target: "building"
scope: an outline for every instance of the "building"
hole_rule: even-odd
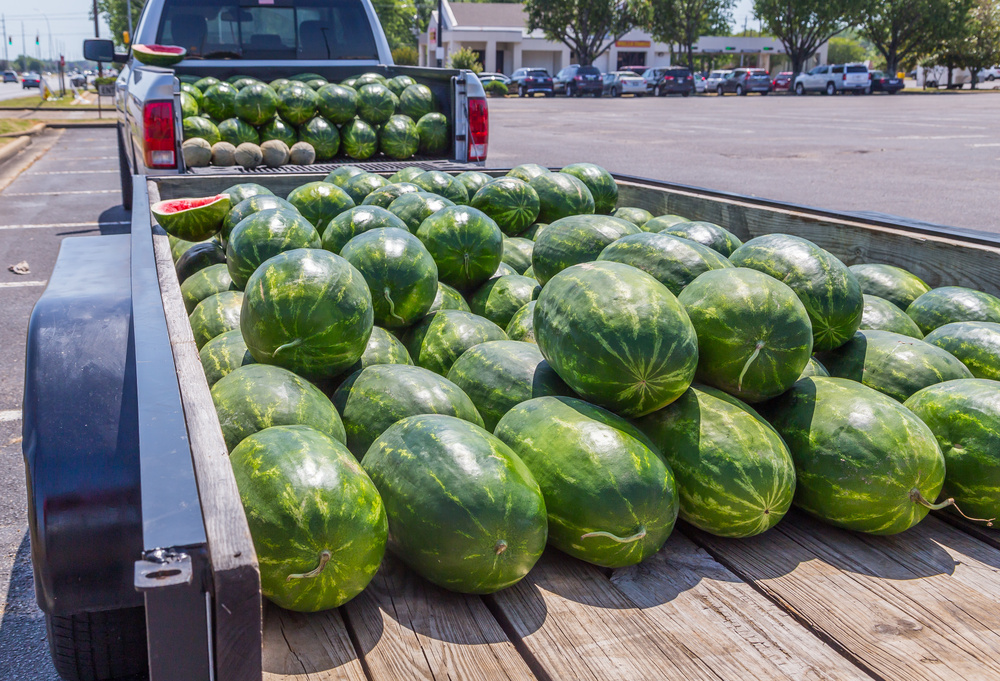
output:
[[[522,67],[543,68],[553,75],[573,62],[569,48],[560,43],[547,40],[541,31],[527,31],[527,14],[520,3],[461,3],[442,0],[444,9],[442,39],[442,62],[447,65],[453,53],[465,47],[477,52],[485,71],[509,74]],[[671,45],[653,40],[649,33],[641,30],[633,30],[623,36],[593,63],[604,72],[632,67],[666,66],[671,64]],[[781,43],[772,38],[703,36],[693,48],[696,55],[720,55],[713,67],[751,63],[747,58],[753,56],[753,63],[770,70],[772,55],[785,53]],[[437,31],[438,19],[436,9],[432,14],[428,29],[418,37],[419,65],[436,65]],[[818,54],[820,62],[826,59],[826,47],[825,43]]]

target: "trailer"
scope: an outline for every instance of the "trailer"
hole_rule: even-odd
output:
[[[443,679],[818,679],[940,680],[1000,678],[1000,533],[941,511],[900,535],[880,537],[839,530],[794,510],[772,530],[750,539],[722,539],[680,522],[662,551],[640,565],[610,571],[549,549],[525,580],[488,597],[450,593],[420,578],[388,554],[369,588],[342,607],[313,614],[288,612],[262,599],[256,555],[213,404],[183,303],[166,234],[153,222],[149,206],[160,199],[210,195],[246,178],[245,173],[136,178],[131,236],[66,238],[48,288],[31,315],[24,410],[24,451],[28,481],[32,553],[39,602],[65,655],[81,645],[112,668],[143,640],[150,679],[195,681]],[[719,223],[744,240],[776,231],[806,237],[850,264],[875,261],[903,266],[934,286],[952,283],[1000,295],[1000,237],[873,214],[845,214],[618,174],[619,204]],[[323,174],[277,173],[252,177],[279,196]],[[59,627],[85,621],[104,634],[100,640]]]

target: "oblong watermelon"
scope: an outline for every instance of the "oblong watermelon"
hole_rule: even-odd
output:
[[[153,204],[150,209],[158,224],[170,235],[183,240],[197,242],[210,238],[220,231],[225,218],[231,207],[231,202],[227,194],[218,195],[201,198],[185,198],[160,201]]]
[[[441,196],[453,202],[457,205],[464,205],[469,203],[468,193],[463,183],[445,172],[432,170],[424,172],[411,181],[424,191]]]
[[[541,289],[534,279],[515,274],[511,274],[489,279],[473,293],[468,302],[472,312],[493,322],[504,329],[518,310],[536,298]]]
[[[297,130],[277,115],[259,129],[260,140],[263,145],[263,143],[271,140],[278,140],[283,142],[290,147],[299,141]]]
[[[343,247],[354,237],[371,230],[385,228],[394,228],[408,231],[407,226],[403,221],[388,211],[379,207],[362,205],[350,209],[339,214],[328,223],[322,233],[322,245],[324,249],[339,254]]]
[[[679,495],[680,517],[698,528],[717,535],[731,537],[748,537],[764,532],[779,522],[791,506],[795,490],[795,469],[790,452],[777,431],[746,404],[727,394],[709,387],[692,386],[677,400],[663,409],[641,418],[637,425],[659,448],[674,474]]]
[[[545,223],[538,223],[536,222],[523,232],[520,236],[524,238],[531,239],[532,241],[536,241],[538,236],[548,225]]]
[[[654,217],[648,210],[636,207],[621,207],[614,212],[612,216],[624,219],[632,223],[643,230],[645,224]]]
[[[534,242],[528,239],[516,237],[503,238],[503,251],[502,262],[509,265],[516,273],[520,274],[526,272],[531,266],[531,257],[534,246]]]
[[[581,400],[567,397],[538,397],[514,406],[498,423],[495,434],[515,451],[538,482],[545,500],[549,523],[549,543],[572,556],[605,567],[622,567],[638,563],[660,549],[672,531],[678,512],[678,497],[672,472],[648,438],[622,418]]]
[[[386,86],[395,93],[397,97],[401,95],[405,88],[416,83],[416,82],[412,77],[404,75],[396,76],[390,79],[386,82]]]
[[[197,138],[205,139],[211,146],[222,140],[217,126],[211,121],[203,117],[197,116],[183,118],[182,124],[183,140]]]
[[[419,166],[411,165],[401,169],[389,177],[389,181],[393,183],[410,182],[416,177],[422,174],[425,170]]]
[[[564,381],[585,399],[607,407],[624,416],[639,416],[664,407],[682,394],[691,383],[698,363],[698,340],[687,314],[675,296],[651,276],[631,266],[610,262],[597,262],[571,266],[553,277],[538,296],[533,318],[535,337],[541,352]]]
[[[304,124],[315,116],[319,103],[319,99],[313,89],[304,84],[292,82],[283,87],[278,94],[278,100],[277,111],[284,120],[295,126]]]
[[[245,287],[250,277],[263,262],[285,251],[303,248],[321,248],[321,240],[318,232],[306,218],[296,213],[279,208],[265,210],[254,213],[236,225],[230,236],[227,247],[227,266],[234,285],[241,290]]]
[[[812,376],[818,376],[829,377],[830,373],[815,357],[811,357],[800,375],[800,379]]]
[[[995,379],[1000,380],[1000,324],[991,322],[956,322],[939,327],[926,336],[923,340],[952,354],[964,364],[976,378]]]
[[[219,82],[221,82],[216,78],[211,76],[207,76],[195,81],[193,85],[197,88],[203,93],[209,88]]]
[[[493,275],[489,278],[496,279],[503,276],[514,275],[518,274],[511,266],[501,261]]]
[[[595,213],[609,215],[614,212],[618,199],[618,185],[610,173],[600,166],[590,163],[575,163],[563,167],[560,172],[572,175],[585,184],[590,191],[595,203]]]
[[[315,160],[319,162],[326,162],[332,160],[340,149],[340,135],[336,126],[331,122],[321,116],[315,116],[299,127],[298,132],[298,139],[313,146],[316,155]]]
[[[735,235],[714,223],[699,221],[678,222],[671,226],[657,231],[688,239],[697,242],[718,252],[727,258],[743,244]],[[646,226],[647,231],[651,231],[649,222]]]
[[[277,111],[279,100],[273,89],[269,86],[259,82],[250,84],[240,90],[235,100],[235,110],[237,116],[251,125],[260,126],[273,119]]]
[[[924,337],[915,323],[903,310],[891,302],[873,295],[863,294],[864,306],[860,330],[878,330],[898,333],[919,339]]]
[[[675,295],[679,295],[684,288],[701,274],[710,270],[733,268],[732,264],[726,258],[715,251],[696,242],[671,235],[643,232],[638,234],[626,235],[614,241],[602,250],[597,260],[618,262],[636,267],[648,273],[663,284]]]
[[[506,327],[505,332],[510,340],[536,343],[533,326],[533,318],[536,301],[533,300],[525,305],[515,313]]]
[[[182,286],[186,279],[201,270],[212,265],[225,262],[225,251],[221,247],[216,238],[212,240],[193,244],[185,250],[175,263],[175,268],[179,282]]]
[[[555,173],[547,172],[537,176],[528,183],[538,196],[540,208],[537,220],[548,223],[570,216],[593,214],[595,210],[594,198],[585,184],[574,176],[567,173]]]
[[[249,198],[256,196],[273,196],[273,192],[269,189],[257,183],[246,182],[248,183],[239,183],[231,186],[222,192],[226,194],[230,197],[231,204],[234,206]]]
[[[560,219],[550,224],[546,228],[536,239],[532,254],[532,267],[536,280],[544,286],[555,275],[571,265],[597,260],[602,251],[611,243],[626,235],[640,233],[640,229],[628,221],[610,216],[577,215]]]
[[[387,156],[394,159],[404,160],[413,156],[419,148],[419,135],[416,124],[410,117],[402,115],[392,115],[382,128],[379,135],[379,148]]]
[[[324,182],[335,184],[339,187],[344,188],[353,177],[367,173],[368,172],[357,166],[348,164],[338,166],[323,179]]]
[[[337,125],[342,125],[349,122],[355,117],[357,110],[357,93],[354,89],[335,84],[326,84],[317,91],[318,109],[324,118]]]
[[[508,339],[503,330],[493,322],[472,313],[454,309],[442,309],[429,314],[407,331],[402,339],[414,363],[445,377],[455,361],[468,349],[483,342]]]
[[[369,83],[359,87],[357,91],[357,113],[360,118],[371,125],[380,125],[388,121],[395,112],[396,106],[394,97],[389,89],[380,83]]]
[[[412,365],[413,363],[404,345],[394,335],[380,327],[374,326],[365,350],[360,359],[345,372],[350,374],[373,365],[395,364]]]
[[[432,92],[429,87],[421,84],[412,84],[404,89],[399,96],[399,105],[400,113],[408,116],[414,120],[418,120],[425,115],[437,111],[436,101]]]
[[[242,291],[224,291],[205,298],[197,305],[189,316],[194,339],[199,350],[212,339],[223,333],[240,327],[241,308],[244,297]]]
[[[470,205],[482,211],[493,219],[506,235],[515,236],[523,232],[536,221],[541,207],[537,193],[528,183],[513,177],[501,177],[492,180],[481,187],[471,198]]]
[[[221,263],[212,265],[200,270],[186,279],[180,287],[181,293],[187,312],[189,316],[200,302],[211,295],[234,289],[233,282],[230,276],[226,265]]]
[[[690,222],[689,218],[673,214],[665,214],[653,218],[647,221],[642,227],[644,231],[658,233],[668,230],[676,225],[680,223]]]
[[[378,138],[375,129],[365,121],[356,118],[344,125],[341,129],[342,149],[351,159],[364,160],[374,155],[378,148]]]
[[[389,205],[388,210],[402,220],[411,232],[416,232],[426,218],[443,209],[455,205],[452,201],[431,193],[420,191],[403,194]]]
[[[546,510],[541,490],[523,462],[504,443],[474,424],[445,415],[410,416],[389,428],[369,449],[362,462],[382,496],[389,520],[389,549],[422,577],[445,588],[464,593],[491,593],[515,584],[527,574],[543,552],[547,534]]]
[[[183,83],[182,86],[182,91],[180,94],[180,98],[182,118],[198,116],[200,112],[200,107],[196,98],[191,94],[189,92],[183,91]]]
[[[253,214],[264,210],[284,208],[291,212],[298,214],[298,209],[286,200],[272,195],[257,195],[248,198],[234,205],[226,216],[220,233],[222,242],[226,244],[233,229],[243,220]]]
[[[494,221],[477,209],[466,206],[450,206],[438,211],[426,218],[415,232],[437,263],[440,280],[460,290],[475,287],[489,279],[501,262],[503,251],[503,235]],[[407,194],[393,203],[390,209],[400,201],[419,194]]]
[[[507,175],[529,183],[537,176],[552,172],[547,168],[538,164],[530,163],[517,165],[509,171]]]
[[[449,127],[447,118],[439,113],[427,113],[417,120],[417,130],[420,141],[419,148],[420,153],[428,155],[436,155],[444,153],[449,147],[451,142],[449,134]]]
[[[904,311],[917,298],[932,289],[925,282],[905,269],[885,264],[855,264],[849,268],[856,276],[862,289],[865,294],[876,296],[889,301]]]
[[[980,321],[1000,323],[1000,299],[990,294],[965,287],[942,287],[929,291],[918,298],[905,310],[925,335],[942,326],[953,322]]]
[[[364,199],[373,192],[386,186],[389,183],[382,177],[373,173],[366,173],[368,172],[351,177],[344,186],[344,191],[350,195],[357,205],[361,205]]]
[[[439,281],[438,286],[438,290],[429,312],[434,312],[438,310],[449,309],[461,310],[467,312],[471,312],[471,308],[459,292],[455,289]]]
[[[476,171],[465,171],[454,176],[465,185],[470,198],[474,196],[477,191],[495,178],[482,172]]]
[[[216,382],[241,366],[254,363],[253,359],[248,350],[239,329],[233,329],[217,336],[203,346],[199,352],[200,361],[204,370],[209,387],[214,386]]]
[[[308,220],[318,229],[322,228],[332,219],[341,213],[355,207],[355,202],[343,189],[331,183],[316,181],[301,185],[288,194],[287,200]]]
[[[203,110],[216,121],[222,121],[232,118],[236,115],[235,106],[235,101],[239,91],[229,83],[219,82],[203,90]]]
[[[363,205],[372,205],[387,209],[392,202],[404,194],[421,191],[419,187],[409,182],[399,182],[401,183],[388,184],[377,189],[366,196],[363,201]]]

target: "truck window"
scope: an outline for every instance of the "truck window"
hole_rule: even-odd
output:
[[[378,58],[373,31],[361,3],[350,0],[280,0],[272,4],[250,5],[244,0],[164,0],[164,8],[157,36],[157,43],[183,46],[188,52],[188,58],[226,58],[299,60],[370,60]]]

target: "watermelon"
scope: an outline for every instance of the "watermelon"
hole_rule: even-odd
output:
[[[214,119],[219,122],[236,116],[235,103],[239,90],[227,83],[219,82],[204,90],[203,101],[203,110]]]
[[[894,332],[920,339],[923,335],[920,330],[910,317],[901,309],[891,302],[873,295],[863,294],[864,305],[860,330],[878,330]]]
[[[415,122],[409,117],[402,115],[392,115],[382,128],[380,132],[379,142],[380,150],[389,158],[404,160],[413,156],[419,148],[419,136]]]
[[[212,339],[223,333],[240,327],[241,308],[244,296],[241,291],[224,291],[219,293],[211,295],[199,302],[190,315],[189,319],[195,342],[199,350]]]
[[[715,250],[727,258],[743,244],[735,235],[714,223],[699,221],[678,222],[657,232],[674,235],[694,241]],[[645,227],[647,231],[651,231],[649,222]]]
[[[388,178],[391,183],[411,182],[416,177],[426,171],[421,167],[417,166],[408,166],[398,171]]]
[[[405,182],[389,184],[377,189],[364,198],[363,204],[375,206],[387,209],[392,202],[404,194],[421,191],[419,187],[411,183]]]
[[[239,91],[255,85],[266,85],[259,80],[255,78],[247,76],[242,76],[234,80],[230,78],[230,83]]]
[[[150,45],[136,44],[131,47],[132,55],[141,63],[147,65],[161,67],[169,67],[182,61],[186,57],[187,51],[182,47],[171,45],[166,45],[152,44]]]
[[[350,157],[357,160],[364,160],[374,155],[377,150],[378,144],[377,133],[373,127],[361,119],[355,119],[341,127],[343,151]]]
[[[513,276],[518,274],[514,269],[505,263],[501,262],[494,273],[490,278],[491,280],[499,278],[503,276]],[[536,283],[537,286],[537,280]]]
[[[198,243],[180,239],[168,234],[168,242],[170,245],[172,258],[175,264],[184,253],[188,249]]]
[[[374,320],[376,324],[391,329],[407,327],[428,313],[437,292],[437,267],[431,255],[418,238],[404,229],[392,228],[381,228],[366,231],[350,239],[341,251],[341,256],[361,272],[372,294]]]
[[[385,84],[387,79],[381,74],[373,72],[369,72],[356,77],[356,86],[359,88],[365,84],[374,83]]]
[[[658,446],[675,477],[679,497],[680,517],[701,530],[724,537],[747,537],[762,533],[777,524],[790,508],[796,487],[795,469],[791,454],[777,431],[746,404],[727,394],[709,387],[693,386],[672,404],[641,419],[636,425]]]
[[[399,108],[400,112],[414,120],[418,120],[425,115],[437,111],[437,105],[433,94],[429,87],[421,84],[413,84],[406,87],[399,96]]]
[[[278,116],[276,116],[259,128],[259,135],[261,143],[273,140],[278,140],[284,142],[289,148],[298,141],[298,135],[295,128]]]
[[[477,289],[468,301],[472,312],[493,322],[504,329],[518,310],[536,298],[541,289],[534,279],[515,274],[511,274],[490,279]]]
[[[386,86],[395,94],[399,97],[405,89],[408,86],[416,84],[416,82],[412,77],[404,75],[392,77],[386,82]]]
[[[277,92],[282,87],[290,82],[290,79],[286,78],[279,78],[273,80],[269,82],[270,87]]]
[[[932,431],[943,453],[946,464],[946,473],[942,496],[954,499],[955,504],[965,515],[992,520],[1000,515],[1000,382],[984,379],[964,379],[944,382],[922,389],[910,397],[904,405],[920,418]]]
[[[292,76],[291,80],[303,82],[307,82],[311,80],[321,80],[325,82],[328,82],[326,78],[320,74],[309,72],[305,72],[307,73],[302,73]]]
[[[815,357],[811,357],[800,375],[799,379],[814,376],[830,377],[830,373]]]
[[[600,166],[590,163],[575,163],[564,167],[560,172],[569,174],[580,180],[589,189],[595,204],[595,213],[600,214],[611,215],[615,209],[618,198],[618,185],[610,173]]]
[[[682,394],[691,383],[698,363],[698,339],[686,312],[673,294],[650,275],[630,266],[612,262],[597,262],[571,266],[553,277],[538,296],[533,318],[533,328],[541,352],[564,381],[584,398],[625,416],[639,416],[664,407]]]
[[[927,343],[946,350],[962,362],[976,378],[995,379],[1000,380],[1000,324],[992,322],[955,322],[937,328],[923,339]]]
[[[354,165],[343,165],[337,167],[324,178],[323,182],[331,183],[344,188],[353,177],[364,174],[368,172]]]
[[[349,376],[333,395],[333,403],[343,416],[349,448],[360,460],[375,440],[394,424],[406,417],[423,414],[443,414],[456,417],[482,427],[483,421],[473,402],[455,383],[422,367],[403,364],[376,364],[360,370]]]
[[[849,268],[856,276],[864,293],[885,299],[905,311],[912,302],[932,289],[923,280],[902,268],[881,264],[856,264]]]
[[[790,287],[764,273],[744,268],[729,268],[706,272],[689,284],[678,297],[689,317],[698,337],[698,380],[751,403],[760,402],[775,397],[792,387],[807,364],[813,348],[812,328],[806,309]]]
[[[543,229],[547,228],[547,223],[535,223],[519,235],[520,237],[530,239],[537,242],[537,238]]]
[[[406,346],[410,356],[416,364],[445,377],[455,361],[468,349],[481,343],[498,340],[507,340],[506,335],[500,327],[484,318],[468,312],[452,309],[442,309],[429,314],[416,324],[407,330],[402,340]]]
[[[179,282],[182,286],[186,279],[203,269],[218,263],[225,263],[225,252],[214,238],[213,240],[194,244],[186,250],[178,259],[174,265]]]
[[[547,396],[573,396],[572,392],[544,359],[534,343],[511,341],[491,341],[471,347],[456,361],[448,373],[448,379],[464,391],[477,407],[487,430],[492,431],[503,416],[511,409],[521,403],[533,398]]]
[[[655,217],[647,221],[642,227],[644,231],[656,233],[668,230],[681,223],[691,222],[690,220],[682,216],[671,214],[667,214]],[[723,237],[722,242],[726,241]]]
[[[373,192],[389,184],[386,179],[373,173],[362,173],[351,178],[344,187],[344,191],[350,195],[357,205],[361,205],[364,199]]]
[[[426,171],[411,181],[423,190],[443,197],[458,205],[469,204],[469,197],[464,184],[452,176],[440,171]]]
[[[225,194],[201,198],[183,198],[156,202],[151,207],[151,211],[158,224],[170,235],[188,241],[198,242],[209,238],[219,232],[231,206],[229,196]]]
[[[501,261],[503,249],[503,236],[496,223],[479,210],[466,206],[451,206],[442,209],[425,219],[416,230],[416,234],[433,257],[438,267],[438,276],[444,282],[460,290],[473,288],[486,281],[496,270]],[[400,201],[416,194],[408,194],[394,202],[390,208]]]
[[[287,199],[303,216],[319,229],[338,215],[354,207],[354,202],[348,194],[339,187],[330,183],[317,181],[304,184],[291,191]]]
[[[229,196],[232,204],[234,206],[251,197],[264,195],[269,196],[273,196],[273,192],[260,184],[247,182],[249,183],[241,183],[231,186],[222,192]]]
[[[537,219],[540,208],[539,196],[528,183],[513,177],[502,177],[490,181],[473,195],[470,205],[482,211],[492,218],[506,235],[515,236],[525,231]]]
[[[1000,299],[990,294],[963,287],[950,286],[933,289],[919,297],[905,310],[925,335],[946,324],[955,322],[978,321],[1000,323]]]
[[[240,89],[235,101],[235,110],[237,116],[251,125],[258,126],[265,124],[275,116],[279,100],[273,89],[267,85],[259,82],[255,82]]]
[[[305,83],[314,90],[318,91],[323,87],[329,84],[327,80],[321,77],[322,78],[316,78],[310,79]]]
[[[220,82],[217,78],[210,76],[206,76],[196,81],[193,85],[199,90],[204,93],[212,86]]]
[[[361,358],[344,373],[351,374],[373,365],[384,365],[391,364],[412,365],[413,363],[404,345],[393,335],[381,327],[375,326]]]
[[[180,94],[180,98],[182,117],[183,118],[198,116],[200,112],[199,104],[193,96],[186,92],[182,91]]]
[[[329,222],[322,234],[322,246],[327,250],[339,254],[344,246],[356,236],[370,230],[385,228],[394,228],[406,231],[407,227],[405,223],[387,210],[374,206],[357,206],[338,215]]]
[[[621,207],[614,212],[612,216],[624,219],[632,223],[644,230],[644,225],[654,217],[648,210],[636,207]]]
[[[534,278],[534,274],[533,269],[534,268],[530,267],[528,269],[524,271],[523,275],[529,277]]]
[[[182,123],[183,139],[185,140],[197,138],[204,139],[210,144],[215,144],[221,140],[220,133],[217,126],[206,118],[196,116],[194,117],[184,117]]]
[[[450,146],[451,140],[449,134],[448,119],[440,113],[428,113],[418,118],[411,115],[417,122],[417,130],[420,141],[419,152],[426,155],[436,155],[444,153]],[[403,113],[409,115],[404,109]]]
[[[595,203],[590,191],[585,184],[574,176],[566,173],[543,173],[530,181],[529,185],[538,195],[540,208],[537,220],[542,222],[551,223],[565,217],[595,213]]]
[[[666,234],[642,232],[621,237],[604,248],[596,260],[618,262],[634,266],[648,273],[677,295],[701,274],[711,270],[732,268],[732,264],[717,252],[696,242]]]
[[[389,550],[425,579],[452,591],[480,594],[491,593],[515,584],[529,572],[544,550],[547,533],[546,506],[538,485],[527,468],[508,446],[476,425],[447,415],[421,415],[408,417],[389,428],[370,448],[361,462],[381,494],[389,520]]]
[[[814,350],[818,352],[833,349],[847,342],[860,326],[864,303],[859,283],[847,267],[833,255],[805,239],[783,234],[771,234],[752,239],[732,253],[729,258],[734,266],[756,269],[780,280],[792,288],[805,306],[812,323],[814,339]]]
[[[532,300],[516,312],[509,322],[505,330],[506,334],[510,340],[536,343],[533,326],[533,318],[536,301]]]
[[[388,210],[402,220],[411,232],[416,232],[426,218],[448,207],[456,205],[447,199],[428,192],[419,191],[403,194],[388,206]]]
[[[555,275],[569,266],[596,260],[607,246],[621,237],[631,234],[638,234],[642,230],[625,220],[608,216],[580,215],[560,219],[550,224],[536,239],[532,254],[532,266],[535,277],[543,286]]]
[[[198,271],[186,279],[180,287],[181,293],[187,313],[190,314],[201,301],[210,296],[224,291],[233,290],[233,282],[229,274],[227,265],[221,263],[212,265]]]
[[[294,611],[315,612],[338,607],[360,593],[374,577],[384,556],[388,529],[386,511],[375,485],[343,445],[317,430],[302,426],[273,427],[251,436],[232,452],[230,460],[259,562],[261,593],[279,606]]]
[[[295,126],[299,126],[313,118],[316,114],[319,103],[319,98],[313,90],[304,84],[289,84],[282,88],[278,96],[277,111],[284,120]]]
[[[470,198],[474,196],[477,191],[494,179],[491,176],[479,171],[465,171],[455,176],[465,187]]]
[[[387,122],[395,112],[395,105],[392,93],[383,85],[379,83],[370,83],[358,87],[356,100],[358,116],[367,123],[376,126]]]
[[[436,296],[428,313],[446,309],[450,309],[461,310],[467,312],[472,312],[465,300],[457,290],[439,281]]]
[[[357,110],[357,93],[354,89],[335,84],[328,84],[323,86],[317,91],[318,107],[320,114],[332,123],[339,125],[347,123],[355,117]]]
[[[503,239],[503,249],[502,262],[508,265],[517,273],[522,273],[531,267],[531,258],[534,246],[534,242],[530,240],[516,237],[506,238]]]
[[[799,380],[791,390],[775,400],[770,421],[788,446],[795,464],[797,481],[794,503],[807,512],[828,523],[851,530],[886,535],[902,532],[922,520],[929,511],[928,504],[938,497],[945,479],[945,460],[932,432],[915,414],[893,399],[860,383],[840,378],[810,377]]]
[[[321,248],[320,236],[312,224],[301,215],[279,208],[261,211],[253,214],[241,221],[234,229],[228,242],[227,251],[227,263],[230,275],[235,286],[242,290],[253,273],[264,261],[284,251],[302,248]]]
[[[525,182],[529,183],[535,178],[541,175],[546,174],[551,172],[548,168],[532,163],[517,165],[509,171],[507,175],[521,180]]]
[[[222,141],[228,142],[238,147],[241,143],[248,142],[254,144],[259,144],[260,140],[257,132],[253,126],[242,120],[234,117],[222,121],[218,126],[219,133]]]
[[[549,396],[530,399],[510,409],[497,425],[495,434],[522,459],[540,485],[545,501],[549,524],[548,543],[572,556],[597,565],[614,568],[637,564],[660,549],[672,531],[678,512],[678,497],[672,472],[648,438],[622,418],[579,399]]]
[[[250,197],[236,204],[231,208],[224,221],[220,235],[223,242],[227,242],[235,226],[251,215],[264,210],[277,209],[282,209],[299,215],[298,209],[286,200],[269,194],[263,194]]]
[[[372,298],[361,274],[341,257],[320,249],[296,249],[284,252],[264,262],[252,275],[247,285],[240,325],[251,356],[259,362],[282,366],[307,377],[335,376],[356,362],[364,352],[373,324]]]
[[[218,335],[203,346],[199,352],[200,359],[209,387],[213,386],[221,379],[242,366],[254,363],[253,357],[249,353],[243,340],[241,331],[237,328]]]
[[[340,85],[347,88],[355,89],[361,85],[357,83],[358,79],[359,78],[353,77],[344,80],[340,82]]]
[[[952,353],[913,337],[886,331],[865,330],[857,332],[851,340],[839,348],[819,354],[818,359],[832,376],[858,381],[901,402],[922,388],[946,381],[973,377],[972,373]]]
[[[340,135],[336,126],[321,116],[315,116],[299,127],[298,132],[299,141],[306,142],[312,145],[315,151],[317,162],[326,162],[332,160],[340,148]]]

